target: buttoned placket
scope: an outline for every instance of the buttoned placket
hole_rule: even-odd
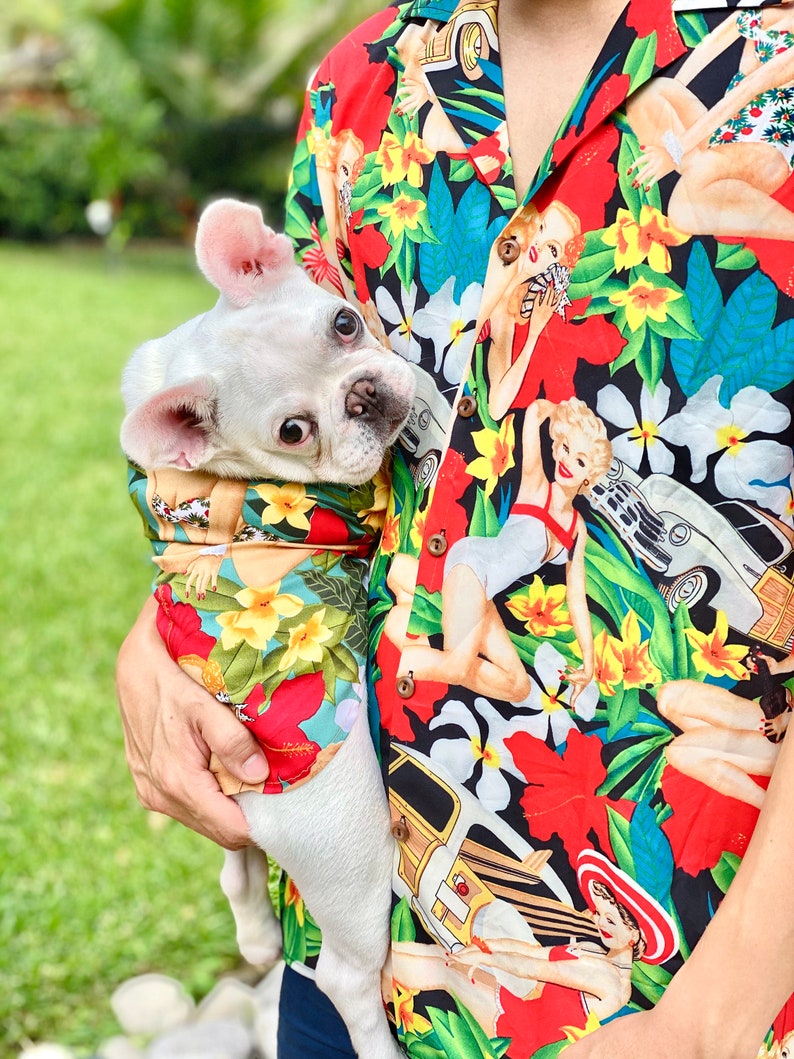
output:
[[[549,179],[569,160],[572,153],[624,103],[630,92],[636,91],[662,68],[655,61],[646,63],[643,73],[614,93],[599,99],[593,80],[598,84],[609,74],[625,48],[617,49],[617,23],[608,37],[578,97],[548,150],[523,202],[518,204],[509,167],[505,166],[495,180],[486,181],[492,194],[505,209],[503,230],[525,205],[529,204]],[[441,26],[427,45],[427,55],[434,57],[423,66],[425,74],[444,111],[466,146],[471,164],[484,180],[478,147],[486,137],[485,131],[478,138],[467,123],[465,111],[456,108],[462,76],[452,56],[452,43],[455,39],[454,14],[449,23]],[[469,434],[483,427],[478,411],[478,398],[472,387],[466,369],[453,405],[453,413],[438,477],[441,482],[448,472],[446,458],[450,451],[461,450],[456,441],[463,429]],[[435,499],[432,494],[426,512],[426,525],[434,527],[421,548],[418,582],[424,581],[428,564],[443,561],[452,542],[448,540],[443,498]],[[497,0],[484,0],[479,5],[466,4],[467,17],[473,18],[480,27],[484,44],[488,49],[489,61],[498,63]],[[500,247],[498,236],[492,247],[485,279],[484,294],[488,291],[509,250],[508,239]],[[416,693],[416,681],[412,672],[397,677],[396,691],[401,698],[410,699]],[[494,121],[500,118],[507,124],[501,77],[491,106]],[[665,67],[686,53],[686,46],[680,38],[680,47],[669,55]],[[488,321],[480,316],[475,327],[478,336]],[[631,0],[629,7],[638,6],[643,0]],[[506,153],[509,160],[509,142],[506,138]]]

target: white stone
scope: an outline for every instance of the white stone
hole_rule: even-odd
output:
[[[257,1046],[263,1059],[277,1059],[278,1003],[284,967],[283,961],[266,975],[256,987],[257,1011],[254,1023],[254,1033]]]
[[[253,1042],[251,1034],[241,1023],[231,1020],[220,1020],[196,1023],[176,1029],[162,1036],[150,1044],[146,1052],[146,1059],[249,1059],[253,1050]]]
[[[233,977],[226,977],[219,980],[210,993],[201,1000],[196,1012],[196,1021],[232,1019],[236,1019],[250,1027],[253,1023],[257,1008],[257,995],[252,987]]]
[[[184,1024],[192,1015],[195,1009],[195,1002],[179,981],[164,975],[146,974],[128,980],[117,988],[111,998],[111,1006],[122,1030],[127,1034],[154,1036]]]
[[[144,1055],[143,1051],[127,1038],[122,1036],[116,1036],[102,1043],[97,1050],[98,1059],[144,1059]]]

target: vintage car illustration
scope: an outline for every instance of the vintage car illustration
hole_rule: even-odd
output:
[[[431,50],[424,60],[425,66],[446,69],[459,64],[470,80],[476,80],[480,75],[479,64],[489,59],[491,52],[497,48],[496,4],[464,3],[457,8],[456,17],[448,22],[431,40]]]
[[[405,453],[415,483],[429,488],[435,478],[440,462],[450,410],[449,402],[438,389],[434,380],[423,370],[415,366],[416,390],[412,409],[399,437],[399,444]]]
[[[690,607],[703,602],[725,613],[729,625],[739,632],[789,652],[794,644],[794,581],[791,576],[794,532],[778,519],[740,500],[730,500],[711,505],[692,490],[661,474],[652,474],[643,479],[617,458],[608,473],[591,491],[590,502],[595,511],[606,518],[641,562],[666,599],[671,614],[682,601]]]
[[[395,745],[389,767],[390,804],[393,832],[398,841],[398,894],[407,898],[429,934],[450,952],[471,943],[473,935],[483,938],[503,935],[509,918],[511,935],[542,944],[567,944],[578,938],[599,938],[589,911],[577,911],[565,887],[549,864],[550,850],[535,850],[494,814],[486,812],[474,796],[445,773],[435,762],[411,748]],[[408,798],[413,797],[423,808],[423,815],[413,808]]]

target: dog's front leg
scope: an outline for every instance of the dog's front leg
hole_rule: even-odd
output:
[[[281,931],[267,892],[268,874],[267,858],[262,850],[254,845],[238,851],[224,851],[225,859],[220,878],[221,887],[229,902],[235,922],[237,941],[241,953],[246,960],[255,965],[273,964],[281,953]]]

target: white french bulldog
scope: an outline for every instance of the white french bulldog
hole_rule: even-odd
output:
[[[122,448],[138,468],[138,502],[160,566],[158,627],[175,659],[254,728],[274,705],[251,697],[240,703],[207,653],[211,638],[196,624],[207,605],[221,624],[215,594],[231,569],[247,606],[253,591],[266,618],[282,599],[282,613],[300,613],[293,594],[282,588],[301,563],[317,563],[317,554],[361,553],[359,538],[339,542],[311,529],[296,540],[292,527],[310,523],[288,513],[287,540],[274,540],[271,508],[256,501],[288,483],[342,483],[357,487],[375,476],[410,411],[415,381],[409,365],[377,343],[354,306],[318,288],[294,263],[290,240],[267,229],[257,208],[229,199],[212,203],[201,216],[195,241],[199,268],[221,294],[213,309],[137,349],[125,370],[122,388],[127,410],[121,433]],[[242,954],[256,964],[273,960],[281,948],[280,930],[267,897],[265,848],[291,876],[324,935],[316,982],[338,1007],[360,1059],[394,1059],[402,1054],[389,1029],[380,993],[380,973],[386,957],[394,845],[359,672],[354,703],[332,704],[342,735],[331,747],[319,747],[317,760],[288,777],[281,794],[234,789],[257,847],[227,853],[220,881],[231,904]],[[359,579],[353,587],[354,607],[365,608],[366,559],[348,560],[344,577]],[[262,650],[261,671],[288,670],[287,654]],[[304,664],[291,688],[323,681]],[[226,649],[238,633],[225,628],[217,641]],[[264,507],[266,525],[253,525],[252,512]]]

